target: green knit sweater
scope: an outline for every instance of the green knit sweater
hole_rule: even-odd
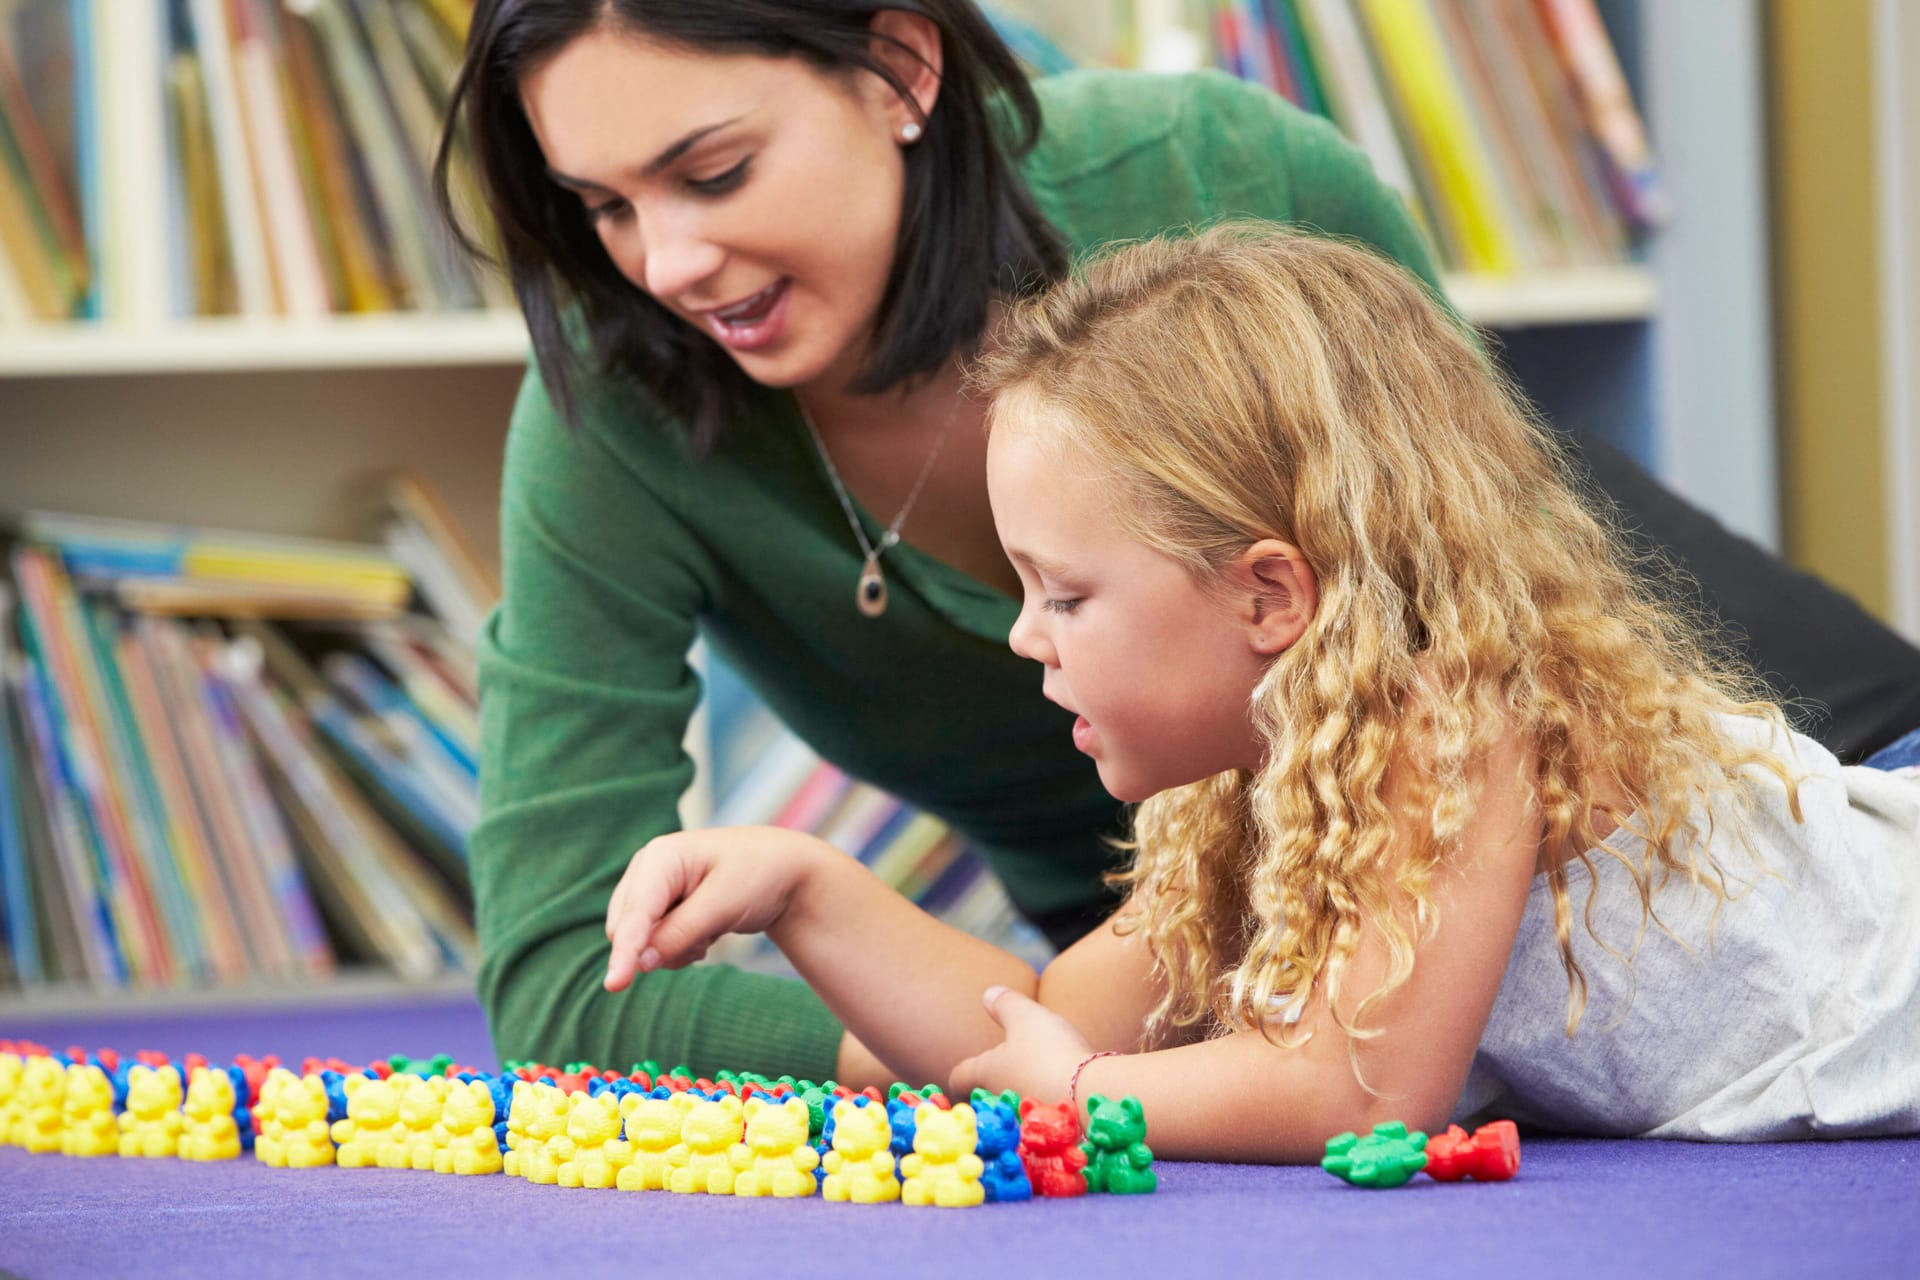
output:
[[[583,429],[570,435],[531,373],[515,406],[504,468],[502,522],[506,595],[482,640],[484,818],[470,845],[483,957],[478,986],[501,1056],[624,1066],[641,1058],[826,1078],[832,1072],[842,1028],[804,984],[713,965],[645,976],[618,996],[604,992],[606,904],[634,849],[677,825],[676,803],[694,774],[681,742],[700,687],[685,658],[697,632],[753,684],[765,701],[825,758],[942,818],[975,842],[1016,903],[1031,912],[1071,908],[1096,898],[1122,813],[1070,739],[1070,716],[1041,697],[1039,673],[1005,644],[1019,602],[903,543],[888,555],[891,607],[877,623],[852,607],[861,556],[787,393],[759,393],[706,460],[690,457],[680,427],[610,380],[583,395]],[[1087,71],[1037,81],[1045,128],[1023,171],[1040,208],[1076,251],[1238,214],[1296,223],[1372,243],[1437,286],[1427,251],[1400,201],[1326,122],[1217,72],[1170,77]]]

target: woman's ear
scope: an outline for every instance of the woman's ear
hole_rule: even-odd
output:
[[[937,101],[943,67],[940,29],[932,20],[920,14],[894,9],[882,9],[875,13],[869,24],[876,37],[873,51],[877,60],[891,71],[898,82],[906,87],[911,105],[885,84],[890,130],[897,139],[911,126],[911,136],[916,138]]]
[[[1234,562],[1230,570],[1233,592],[1254,650],[1270,657],[1291,648],[1314,619],[1318,607],[1317,579],[1303,552],[1296,545],[1279,539],[1264,539],[1251,545]]]

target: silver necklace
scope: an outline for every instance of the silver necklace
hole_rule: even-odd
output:
[[[856,510],[820,433],[810,414],[796,396],[796,404],[864,556],[855,596],[856,606],[863,615],[875,619],[885,612],[888,602],[888,589],[880,564],[880,557],[900,541],[900,532],[928,479],[957,415],[961,396],[955,395],[932,448],[907,498],[877,544],[869,542]]]

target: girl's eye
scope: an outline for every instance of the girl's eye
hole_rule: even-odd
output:
[[[1048,598],[1043,605],[1043,609],[1048,612],[1057,614],[1068,615],[1073,614],[1081,602],[1080,598],[1062,600]]]
[[[688,186],[699,194],[706,195],[719,195],[728,193],[735,189],[744,181],[749,165],[749,159],[743,159],[723,173],[704,179],[689,179]]]

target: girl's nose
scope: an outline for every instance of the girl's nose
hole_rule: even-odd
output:
[[[1016,655],[1040,662],[1044,665],[1053,665],[1052,650],[1044,635],[1044,629],[1035,617],[1034,609],[1023,607],[1010,631],[1009,646]]]

